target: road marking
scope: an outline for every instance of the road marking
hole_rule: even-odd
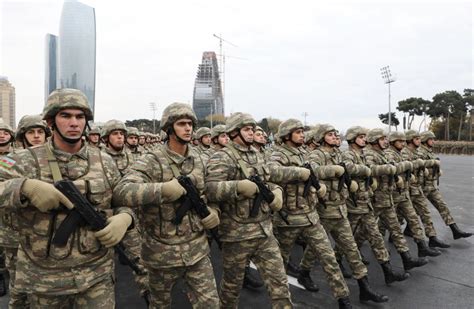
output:
[[[295,287],[299,288],[303,290],[307,290],[300,284],[299,284],[296,278],[292,276],[287,275],[288,281],[289,284]],[[250,262],[250,267],[258,271],[255,265],[255,264],[252,263],[254,262]]]

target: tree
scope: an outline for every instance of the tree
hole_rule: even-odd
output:
[[[450,121],[451,113],[455,113],[457,117],[459,117],[462,109],[462,104],[459,102],[462,101],[462,97],[457,91],[451,90],[453,91],[446,91],[442,93],[437,94],[433,97],[432,102],[428,107],[427,114],[434,119],[438,118],[442,118],[445,122],[444,128],[445,126],[444,139],[446,140],[450,140]]]
[[[125,125],[128,127],[135,127],[139,129],[140,131],[149,132],[153,132],[153,120],[145,119],[138,119],[134,120],[129,120],[125,121]],[[156,120],[155,119],[155,123],[157,130],[155,131],[159,131],[160,125],[160,121]]]
[[[472,119],[474,111],[473,109],[474,103],[474,89],[464,89],[463,98],[464,102],[465,100],[467,110],[469,115],[469,128],[467,133],[469,141],[472,141],[472,133],[473,119]]]
[[[256,123],[266,132],[267,132],[271,131],[269,130],[269,126],[267,118],[263,118],[260,122]]]
[[[278,132],[278,128],[282,121],[281,120],[270,117],[268,117],[267,120],[268,124],[268,128],[270,132],[274,134]]]
[[[395,126],[397,131],[398,131],[398,126],[400,123],[397,117],[396,116],[395,112],[392,112],[391,115],[391,126]],[[384,113],[386,114],[379,114],[378,116],[382,123],[388,125],[388,117],[389,113]]]
[[[419,98],[412,97],[398,102],[398,105],[397,110],[402,111],[400,112],[408,113],[407,124],[407,129],[411,129],[411,128],[415,115],[420,116],[422,116],[424,112],[426,112],[428,105],[432,102]],[[404,129],[406,128],[404,122]]]

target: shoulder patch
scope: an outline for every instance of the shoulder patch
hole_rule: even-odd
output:
[[[3,157],[0,157],[0,166],[2,166],[8,168],[12,168],[16,163],[16,161],[11,158],[5,156],[1,156]]]

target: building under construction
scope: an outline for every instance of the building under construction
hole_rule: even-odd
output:
[[[208,115],[224,114],[224,106],[221,82],[217,58],[215,52],[204,52],[202,58],[202,63],[199,65],[195,82],[193,97],[193,108],[199,120],[205,119]]]

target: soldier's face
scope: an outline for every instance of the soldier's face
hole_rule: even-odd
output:
[[[138,145],[138,137],[134,135],[130,136],[128,136],[127,139],[127,143],[130,145],[134,146]]]
[[[304,130],[300,128],[296,130],[291,133],[291,140],[294,144],[298,145],[302,145],[304,142]]]
[[[339,147],[340,146],[342,141],[341,140],[340,136],[337,136],[336,139],[336,145]]]
[[[362,148],[363,147],[365,147],[367,142],[366,137],[366,135],[364,134],[360,135],[359,134],[356,138],[355,142],[358,146]]]
[[[175,122],[174,122],[173,126],[174,132],[178,138],[179,137],[182,141],[190,142],[192,139],[193,123],[191,119],[183,118],[185,119],[180,119]]]
[[[146,140],[144,136],[140,136],[138,140],[140,145],[144,145]]]
[[[246,143],[250,144],[253,143],[254,137],[254,127],[250,125],[248,125],[241,128],[240,133]]]
[[[0,144],[4,144],[9,142],[11,138],[11,134],[8,131],[0,129]]]
[[[419,147],[421,143],[421,138],[419,137],[414,137],[412,141],[415,146],[415,147]]]
[[[111,132],[108,138],[108,141],[111,146],[116,149],[120,149],[123,148],[125,140],[125,136],[123,131],[121,130],[115,130]]]
[[[434,139],[431,138],[426,141],[428,142],[426,142],[429,147],[433,147],[434,143]]]
[[[405,145],[405,141],[400,140],[396,140],[393,144],[394,146],[397,150],[401,150],[403,149]]]
[[[211,137],[210,135],[206,135],[202,137],[201,140],[202,144],[206,146],[210,146],[211,142]]]
[[[100,135],[98,134],[89,134],[89,137],[88,137],[90,141],[90,142],[94,143],[98,143],[100,138]]]
[[[331,131],[327,133],[326,133],[324,137],[324,139],[325,143],[329,145],[333,145],[337,146],[337,135],[335,131]]]
[[[264,133],[261,131],[259,130],[254,133],[254,141],[257,143],[262,144],[266,144],[266,139]]]
[[[67,138],[80,140],[81,136],[85,129],[86,123],[86,118],[85,114],[82,110],[74,109],[65,109],[60,111],[56,114],[55,119],[56,128],[60,131],[61,135]]]
[[[44,144],[46,139],[46,134],[44,129],[42,128],[32,128],[28,130],[27,130],[25,134],[25,138],[32,146]]]
[[[389,142],[387,137],[386,136],[382,136],[384,137],[379,138],[378,142],[381,149],[385,149],[389,146]]]
[[[227,134],[225,133],[221,133],[218,137],[218,141],[217,139],[218,144],[219,144],[223,146],[227,144],[229,142],[229,138]]]

